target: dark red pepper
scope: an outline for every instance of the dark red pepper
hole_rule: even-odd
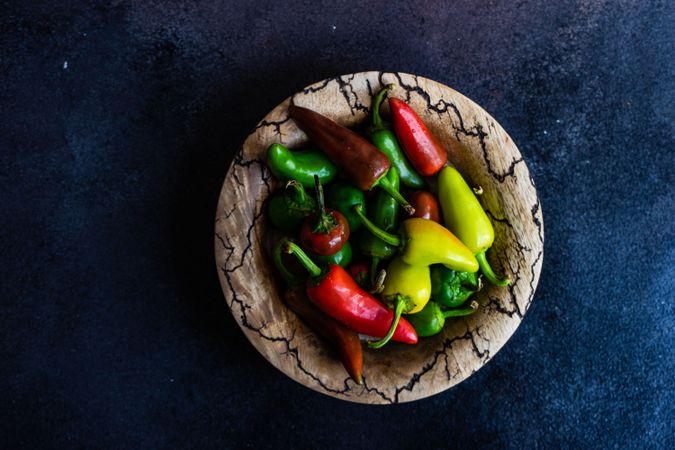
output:
[[[423,176],[430,176],[435,174],[447,163],[447,153],[429,131],[426,126],[412,108],[404,102],[396,98],[390,98],[389,102],[395,133],[409,160],[415,169]]]
[[[429,192],[420,190],[413,193],[410,198],[410,202],[415,207],[415,213],[411,216],[431,220],[440,223],[441,221],[439,204],[435,196]]]
[[[313,303],[325,313],[357,332],[378,338],[385,336],[393,320],[394,314],[373,296],[362,289],[358,285],[345,269],[332,263],[323,271],[311,261],[301,248],[292,242],[286,240],[285,247],[286,252],[295,254],[310,274],[306,291],[308,296]],[[403,343],[414,344],[418,341],[417,335],[409,322],[402,318],[399,322],[392,339]]]
[[[348,240],[350,232],[347,220],[340,212],[330,209],[325,209],[323,190],[318,176],[314,174],[318,207],[318,211],[303,222],[300,232],[300,241],[305,247],[318,255],[322,255],[326,256],[334,254],[340,250]]]
[[[388,192],[410,215],[414,212],[413,208],[391,184],[385,176],[391,165],[387,156],[366,139],[356,133],[326,117],[312,110],[291,104],[289,108],[289,114],[298,125],[308,136],[328,157],[342,172],[351,182],[362,190],[368,191],[378,186]]]

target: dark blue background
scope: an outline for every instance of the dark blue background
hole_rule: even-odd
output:
[[[675,315],[673,298],[675,255],[674,125],[675,121],[675,6],[670,1],[480,1],[400,3],[366,0],[359,5],[333,6],[334,1],[260,2],[154,1],[0,2],[0,186],[1,190],[0,433],[4,447],[117,448],[260,448],[278,446],[414,448],[501,447],[673,448],[675,444]],[[250,345],[227,310],[218,284],[213,254],[213,221],[218,191],[234,152],[257,121],[286,96],[310,83],[340,74],[373,69],[416,73],[454,87],[486,108],[516,140],[537,184],[542,201],[546,240],[543,271],[533,305],[513,338],[486,367],[454,389],[419,402],[385,407],[367,407],[331,399],[298,385],[273,368]]]

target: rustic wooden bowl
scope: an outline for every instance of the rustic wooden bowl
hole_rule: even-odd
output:
[[[496,120],[475,103],[447,86],[421,77],[400,73],[364,72],[327,79],[303,89],[276,107],[256,126],[234,158],[225,179],[217,207],[215,227],[215,252],[220,282],[232,314],[250,341],[267,360],[294,380],[317,391],[341,399],[364,403],[394,403],[411,401],[435,394],[454,386],[475,372],[492,358],[518,327],[532,300],[543,262],[543,218],[535,186],[518,148]],[[494,224],[496,239],[487,256],[496,271],[508,274],[513,282],[508,288],[500,288],[489,285],[475,296],[482,307],[477,313],[466,318],[450,319],[441,334],[424,339],[414,346],[392,343],[380,350],[364,349],[364,385],[357,385],[351,380],[334,354],[282,301],[280,284],[265,246],[270,227],[264,214],[264,201],[278,185],[264,163],[266,148],[276,141],[293,148],[307,140],[305,135],[287,115],[288,102],[313,109],[346,126],[353,126],[367,121],[372,95],[390,82],[395,86],[389,95],[404,99],[415,109],[433,133],[447,149],[450,160],[471,184],[483,186],[482,202]]]

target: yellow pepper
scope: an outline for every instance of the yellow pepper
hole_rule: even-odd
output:
[[[492,246],[494,239],[494,229],[489,219],[472,190],[460,174],[454,167],[446,166],[441,171],[438,178],[439,200],[445,225],[473,252],[483,273],[488,281],[495,285],[502,286],[510,284],[509,277],[499,279],[493,271],[486,258],[486,251]]]
[[[431,287],[430,268],[425,265],[418,266],[410,265],[404,262],[402,256],[399,255],[391,261],[386,271],[386,276],[381,297],[386,305],[394,311],[394,316],[388,332],[381,340],[367,344],[372,348],[379,348],[385,345],[392,337],[397,327],[402,314],[413,314],[422,310],[429,300],[431,295]]]

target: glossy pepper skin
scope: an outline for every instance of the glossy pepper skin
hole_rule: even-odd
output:
[[[329,344],[338,354],[344,367],[357,384],[363,384],[362,374],[363,356],[361,343],[357,333],[321,312],[309,299],[301,282],[285,268],[281,258],[281,248],[284,241],[280,241],[274,250],[274,262],[288,285],[284,292],[284,300],[291,310],[307,323],[313,331],[326,340]]]
[[[350,232],[357,230],[361,225],[360,221],[352,209],[353,205],[364,203],[365,199],[363,191],[346,182],[338,180],[332,183],[326,190],[326,205],[330,208],[339,211],[346,219],[349,225]]]
[[[385,95],[394,85],[386,85],[373,99],[372,112],[372,123],[369,129],[369,138],[372,143],[389,158],[392,166],[396,168],[399,174],[402,184],[408,187],[419,189],[425,187],[425,181],[414,169],[410,163],[406,158],[401,148],[393,131],[383,121],[380,115],[380,107]]]
[[[387,267],[387,274],[381,296],[385,304],[394,311],[394,315],[389,332],[381,340],[367,344],[372,348],[380,348],[388,342],[397,326],[402,314],[413,314],[422,310],[431,297],[431,284],[429,266],[413,266],[405,263],[400,256],[393,259]]]
[[[266,162],[268,167],[275,177],[281,181],[297,180],[305,187],[310,188],[314,186],[314,174],[318,175],[322,183],[326,184],[333,180],[337,174],[337,167],[329,160],[325,154],[318,150],[314,149],[296,151],[292,151],[280,144],[274,143],[269,146],[267,150]]]
[[[433,194],[427,191],[421,191],[421,190],[413,193],[410,197],[410,202],[415,209],[415,213],[411,216],[430,220],[439,223],[441,222],[440,212],[438,202]]]
[[[323,271],[294,243],[287,241],[285,245],[285,251],[296,255],[301,262],[310,273],[306,291],[308,296],[313,303],[325,313],[357,332],[379,338],[386,336],[394,314],[369,293],[360,288],[346,270],[337,265],[331,264]],[[413,327],[403,318],[399,323],[392,337],[393,340],[409,344],[417,344],[417,336]]]
[[[382,270],[373,276],[371,278],[371,269],[370,265],[363,261],[359,261],[350,265],[347,269],[348,272],[357,283],[361,287],[371,293],[380,293],[384,287],[384,280],[386,276],[386,271]]]
[[[391,165],[388,157],[374,146],[367,140],[351,130],[312,110],[291,104],[289,108],[289,114],[298,125],[308,136],[328,157],[336,166],[340,168],[346,177],[361,190],[368,191],[377,186],[386,191],[410,214],[415,211],[398,191],[391,186],[385,176]]]
[[[408,158],[418,173],[424,176],[430,176],[436,174],[444,165],[447,161],[447,153],[412,108],[404,102],[395,98],[390,98],[389,103],[396,135]]]
[[[334,254],[340,250],[348,240],[350,232],[348,224],[344,216],[337,211],[325,208],[324,202],[323,189],[318,177],[315,174],[315,187],[317,195],[318,210],[316,213],[304,220],[300,230],[300,238],[302,245],[317,255],[329,256]]]
[[[354,208],[366,229],[384,241],[398,248],[404,262],[410,265],[421,265],[442,264],[451,269],[464,272],[476,272],[479,267],[475,257],[468,248],[447,229],[438,223],[429,220],[418,218],[407,219],[403,222],[398,235],[385,232],[375,225],[362,214],[360,214],[360,204]]]
[[[449,269],[442,265],[434,265],[430,267],[431,277],[431,295],[434,300],[442,306],[452,308],[460,307],[465,303],[468,298],[481,288],[477,273],[459,272]]]
[[[475,254],[482,272],[490,283],[499,286],[504,286],[510,284],[508,277],[500,279],[495,275],[486,258],[486,252],[492,245],[494,241],[494,229],[489,219],[472,190],[455,167],[448,166],[441,171],[438,177],[439,200],[445,225]]]
[[[399,206],[393,198],[383,191],[378,191],[368,200],[367,217],[377,226],[386,231],[394,231],[398,226],[398,218]],[[380,261],[388,259],[395,255],[398,249],[394,246],[385,242],[371,233],[367,232],[360,235],[358,241],[359,248],[363,254],[371,258],[371,283],[374,283],[375,276],[378,271],[378,266]],[[391,184],[397,188],[399,187],[399,179],[397,169],[393,166],[387,175]],[[351,209],[353,213],[359,221],[361,223],[355,210]]]
[[[285,188],[274,192],[270,198],[267,207],[268,217],[274,226],[284,232],[290,234],[295,234],[299,229],[303,221],[316,211],[316,203],[313,198],[307,195],[302,185],[297,180],[291,180],[286,184]]]
[[[443,311],[436,302],[430,301],[420,312],[407,316],[408,319],[415,329],[419,337],[428,337],[439,333],[444,327],[446,318],[453,317],[467,316],[477,312],[479,304],[473,300],[468,308],[454,309]]]
[[[352,247],[349,241],[346,241],[340,250],[331,255],[323,255],[311,254],[312,259],[317,263],[321,265],[336,264],[342,267],[347,267],[351,262],[353,253],[352,251]]]

